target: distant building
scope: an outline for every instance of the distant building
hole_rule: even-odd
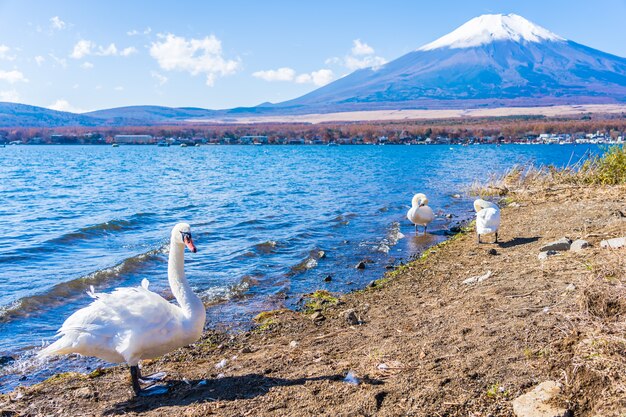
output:
[[[254,135],[250,135],[246,136],[241,136],[239,139],[241,144],[261,143],[266,144],[268,143],[268,137],[266,136]]]
[[[127,144],[147,144],[155,142],[151,135],[114,135],[114,143]]]

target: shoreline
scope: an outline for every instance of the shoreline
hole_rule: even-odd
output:
[[[389,272],[367,288],[337,297],[319,292],[302,312],[282,310],[261,315],[257,329],[237,334],[207,332],[198,343],[143,364],[148,371],[166,370],[171,395],[132,399],[126,368],[119,366],[84,374],[58,374],[45,382],[0,396],[0,410],[8,415],[63,414],[71,405],[74,415],[113,414],[170,415],[178,411],[187,415],[404,415],[488,415],[513,415],[511,401],[543,381],[556,380],[564,386],[558,404],[580,415],[617,415],[624,410],[624,396],[611,378],[620,341],[610,337],[626,311],[626,301],[599,277],[611,276],[621,286],[626,280],[626,271],[619,252],[600,248],[601,239],[626,235],[626,221],[620,215],[625,187],[560,186],[516,192],[506,199],[500,245],[476,245],[473,233],[461,233],[427,250],[421,258]],[[542,261],[538,259],[539,247],[564,236],[587,239],[592,246],[580,252],[563,252]],[[462,280],[492,271],[486,281],[467,285]],[[358,378],[357,386],[343,381],[349,371]]]

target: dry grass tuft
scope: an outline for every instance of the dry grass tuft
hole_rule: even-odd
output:
[[[607,148],[601,156],[591,156],[568,165],[564,168],[558,168],[551,165],[543,166],[530,165],[526,166],[517,165],[500,175],[493,175],[485,182],[476,181],[470,185],[467,191],[469,195],[484,197],[493,196],[504,196],[512,192],[518,192],[533,189],[544,189],[559,184],[582,185],[611,185],[626,184],[626,146],[615,145]]]

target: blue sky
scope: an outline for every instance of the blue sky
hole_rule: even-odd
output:
[[[626,0],[562,0],[409,1],[325,0],[311,1],[243,0],[215,1],[58,1],[0,1],[0,101],[11,101],[70,111],[85,111],[131,105],[191,106],[216,109],[256,105],[265,101],[276,102],[297,97],[359,68],[392,60],[451,31],[473,17],[487,13],[516,13],[566,38],[626,58]]]

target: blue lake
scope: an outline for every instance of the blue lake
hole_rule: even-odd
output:
[[[171,227],[181,220],[191,223],[198,254],[186,254],[186,272],[194,288],[205,300],[208,310],[207,327],[245,328],[257,312],[282,307],[296,307],[300,295],[319,289],[341,292],[357,289],[382,276],[387,265],[403,261],[444,239],[446,229],[472,216],[471,197],[452,198],[477,179],[482,179],[520,163],[565,165],[599,149],[589,145],[541,146],[385,146],[208,146],[187,148],[146,146],[12,146],[0,149],[0,356],[8,355],[18,359],[0,368],[0,391],[8,391],[20,384],[30,384],[61,370],[87,370],[99,365],[98,360],[67,358],[41,364],[31,358],[44,341],[49,341],[68,315],[91,302],[85,292],[91,284],[100,292],[120,286],[138,285],[144,277],[150,280],[152,289],[170,298],[167,282],[167,246]],[[437,215],[426,236],[417,236],[405,217],[413,194],[424,191]],[[353,268],[362,259],[372,260],[363,271]]]

